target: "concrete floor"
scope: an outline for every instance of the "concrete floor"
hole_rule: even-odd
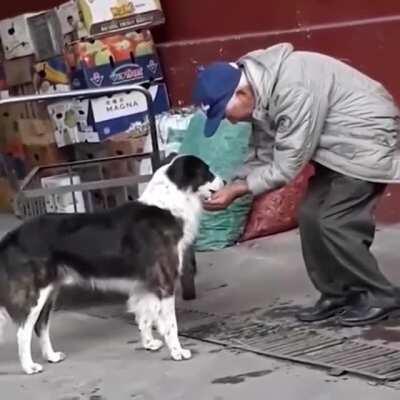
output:
[[[159,400],[221,400],[278,398],[282,400],[320,400],[360,398],[368,399],[397,399],[400,394],[397,390],[350,376],[335,378],[322,371],[241,352],[235,352],[185,338],[182,342],[193,351],[194,356],[191,361],[177,362],[170,361],[166,350],[150,354],[140,349],[137,328],[118,318],[111,318],[122,309],[122,305],[104,305],[74,307],[57,312],[53,319],[52,330],[55,346],[68,354],[67,360],[57,365],[45,365],[45,372],[36,376],[26,376],[21,373],[17,358],[15,339],[15,329],[11,326],[6,330],[5,341],[0,349],[0,399],[57,400]],[[192,302],[179,302],[179,307],[223,314],[238,314],[281,319],[292,319],[294,312],[318,298],[305,274],[297,232],[293,231],[244,244],[219,252],[198,254],[199,274],[197,279],[198,299]],[[391,279],[400,284],[400,270],[398,266],[397,249],[400,226],[381,227],[378,233],[374,249],[383,269]],[[340,330],[343,334],[363,340],[389,343],[400,348],[400,330],[396,322],[372,328]],[[16,223],[12,218],[4,217],[0,219],[0,234]],[[36,361],[41,362],[35,341],[34,348]],[[338,331],[337,327],[327,324],[324,329]]]

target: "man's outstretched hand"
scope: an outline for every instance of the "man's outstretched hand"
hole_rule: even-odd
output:
[[[204,209],[208,211],[218,211],[226,209],[235,199],[249,193],[249,189],[246,182],[238,182],[227,185],[219,191],[214,194],[211,198],[203,202]]]

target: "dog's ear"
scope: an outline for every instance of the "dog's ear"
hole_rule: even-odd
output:
[[[165,158],[161,160],[160,167],[164,166],[170,163],[178,154],[179,153],[174,152],[172,153],[171,153]]]

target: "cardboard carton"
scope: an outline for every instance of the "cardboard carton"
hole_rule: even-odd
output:
[[[55,8],[61,27],[61,31],[63,35],[69,34],[77,30],[80,22],[79,10],[76,1],[70,0],[60,5]]]
[[[34,66],[33,82],[36,92],[42,94],[48,94],[58,92],[62,92],[71,90],[67,65],[63,56],[59,56],[43,62],[37,63]]]
[[[42,166],[47,165],[56,164],[68,161],[64,153],[60,151],[55,144],[50,144],[48,145],[24,145],[24,152],[27,166],[29,170],[37,166]]]
[[[75,192],[45,196],[46,211],[50,213],[80,213],[85,212],[85,205],[83,193],[80,191]],[[65,174],[41,178],[41,183],[43,188],[51,188],[63,186],[68,186],[74,184],[80,184],[81,182],[79,175],[69,176],[66,174]],[[75,200],[75,206],[74,203],[74,198]]]
[[[19,129],[18,119],[19,117],[19,105],[12,105],[14,106],[2,107],[0,115],[0,150],[2,154],[10,159],[13,166],[14,172],[18,179],[23,179],[28,171],[24,149]]]
[[[55,143],[55,138],[53,125],[52,125],[50,120],[35,119],[22,119],[18,121],[19,128],[19,132],[21,139],[22,144],[27,145],[41,145],[45,146],[50,144]]]
[[[0,92],[5,91],[8,89],[8,85],[6,79],[5,71],[4,66],[4,62],[2,61],[0,61]],[[0,99],[2,98],[0,95]]]
[[[27,56],[23,57],[10,60],[4,60],[3,64],[5,77],[8,87],[12,87],[27,84],[33,82],[33,76],[34,56]]]
[[[9,213],[14,211],[13,205],[14,203],[14,199],[16,194],[16,190],[13,188],[8,179],[4,177],[0,177],[0,212]]]
[[[140,93],[136,92],[132,92],[128,94],[124,93],[92,99],[91,105],[93,116],[93,129],[98,132],[100,140],[104,140],[115,134],[125,132],[129,133],[134,136],[141,136],[149,131],[148,110],[145,97]],[[169,110],[169,100],[165,83],[152,86],[149,90],[153,99],[153,107],[155,116]]]
[[[90,143],[99,142],[99,135],[94,131],[92,126],[88,124],[89,116],[89,108],[90,104],[88,99],[79,100],[58,102],[48,105],[48,111],[53,123],[55,139],[58,147],[62,147],[76,143],[88,142]]]
[[[30,55],[34,55],[38,61],[49,59],[61,54],[63,43],[60,23],[55,11],[48,11],[37,13],[25,14],[12,18],[5,19],[0,22],[0,35],[6,60],[9,60]]]
[[[139,83],[150,81],[161,80],[163,75],[159,59],[157,55],[151,33],[147,30],[140,33],[132,32],[125,34],[116,35],[92,41],[82,41],[67,47],[66,59],[69,65],[71,72],[71,84],[73,89],[93,88],[133,83]]]
[[[91,35],[102,34],[113,31],[142,28],[153,26],[164,23],[165,19],[160,2],[159,0],[78,0],[79,5],[85,25]]]

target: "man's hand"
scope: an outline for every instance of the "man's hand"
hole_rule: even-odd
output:
[[[204,210],[213,211],[218,211],[226,209],[235,199],[249,193],[249,189],[246,182],[239,182],[227,185],[219,191],[212,196],[209,200],[203,202]]]

